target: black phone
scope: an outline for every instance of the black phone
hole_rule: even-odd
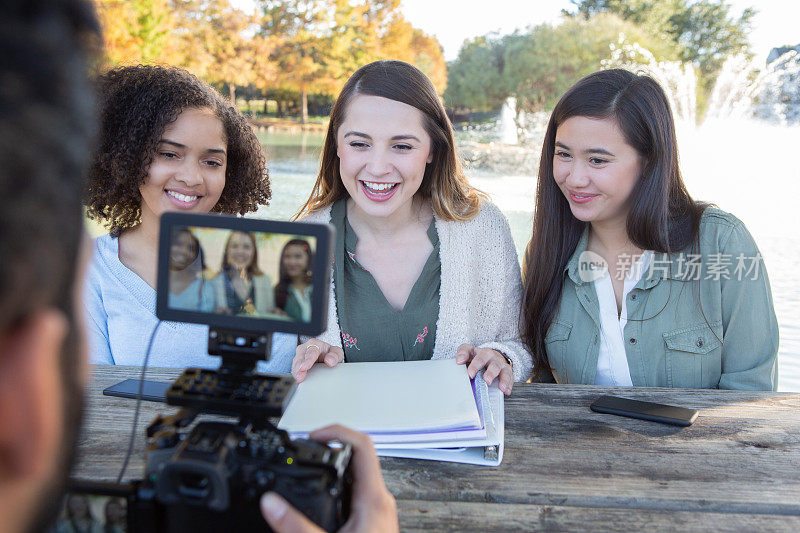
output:
[[[602,396],[589,406],[592,411],[640,419],[684,427],[689,426],[694,422],[698,415],[697,410],[675,406],[611,396]]]
[[[132,399],[137,399],[141,380],[137,379],[127,379],[123,381],[104,389],[103,394],[109,396],[114,396]],[[168,382],[164,382],[144,380],[142,388],[142,400],[157,402],[165,402],[166,394],[172,383]]]

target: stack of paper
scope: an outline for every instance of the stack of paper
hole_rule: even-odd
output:
[[[289,432],[292,437],[305,437],[311,431],[335,422],[369,434],[380,455],[433,459],[482,464],[498,465],[502,459],[503,427],[503,395],[496,386],[488,387],[482,379],[470,380],[465,365],[457,365],[454,359],[444,360],[377,363],[349,363],[330,368],[322,364],[316,365],[298,387],[279,424],[280,428]]]

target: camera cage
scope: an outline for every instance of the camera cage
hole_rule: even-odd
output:
[[[323,224],[296,223],[218,215],[167,213],[161,216],[157,285],[156,314],[159,319],[209,325],[208,354],[222,357],[219,369],[186,368],[166,392],[166,404],[181,407],[176,413],[159,415],[147,426],[146,478],[121,485],[70,480],[70,491],[124,498],[127,502],[129,531],[216,531],[223,527],[250,529],[264,525],[256,499],[265,490],[277,491],[321,527],[331,530],[343,525],[349,510],[349,478],[350,445],[334,447],[301,439],[295,441],[268,420],[281,415],[296,387],[292,376],[284,374],[262,374],[255,372],[257,360],[269,359],[273,331],[314,336],[326,329],[333,227]],[[315,238],[316,243],[311,267],[312,307],[310,322],[300,322],[194,311],[168,307],[170,240],[174,229],[199,227]],[[235,423],[217,419],[195,421],[202,414],[239,418]]]

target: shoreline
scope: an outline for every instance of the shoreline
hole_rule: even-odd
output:
[[[303,123],[295,119],[289,118],[283,118],[268,117],[264,118],[246,118],[254,130],[264,132],[295,133],[309,132],[322,133],[326,131],[327,127],[327,119],[324,123],[312,122]]]

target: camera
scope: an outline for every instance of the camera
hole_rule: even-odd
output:
[[[282,414],[296,387],[290,375],[258,373],[257,362],[269,359],[273,332],[315,335],[325,330],[333,228],[327,225],[270,221],[219,215],[167,213],[161,217],[156,308],[158,319],[209,325],[208,353],[222,359],[218,369],[188,368],[166,389],[166,403],[181,408],[171,415],[160,415],[148,425],[146,466],[143,479],[122,485],[71,480],[62,519],[70,519],[78,508],[97,515],[101,506],[105,507],[107,531],[110,502],[128,511],[126,520],[117,519],[118,531],[138,532],[269,531],[258,505],[261,495],[270,490],[281,495],[323,529],[336,530],[347,520],[350,504],[350,445],[333,446],[302,439],[292,440],[269,420]]]

